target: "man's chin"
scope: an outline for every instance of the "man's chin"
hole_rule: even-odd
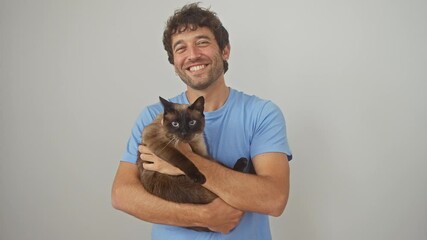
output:
[[[208,87],[212,85],[213,82],[209,81],[205,82],[201,82],[193,83],[195,82],[185,80],[181,78],[182,81],[189,87],[195,90],[204,90],[208,88]]]

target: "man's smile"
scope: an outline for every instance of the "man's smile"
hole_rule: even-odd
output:
[[[200,65],[195,65],[188,68],[189,71],[193,73],[199,71],[203,69],[208,65],[206,64],[202,64]]]

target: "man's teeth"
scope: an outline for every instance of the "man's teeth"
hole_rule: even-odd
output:
[[[188,69],[192,72],[194,72],[200,70],[206,67],[204,66],[206,65],[196,65],[198,66],[193,66]]]

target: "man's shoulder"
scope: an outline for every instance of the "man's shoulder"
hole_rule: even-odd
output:
[[[276,104],[270,100],[262,98],[256,95],[247,94],[247,93],[233,89],[234,101],[233,99],[234,104],[239,105],[240,105],[240,108],[257,112],[260,111],[275,111],[280,110]]]
[[[143,110],[141,114],[143,116],[149,116],[154,119],[154,117],[163,112],[163,108],[159,101],[156,103],[152,103],[146,106]]]

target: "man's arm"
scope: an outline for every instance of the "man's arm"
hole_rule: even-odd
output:
[[[284,153],[266,153],[258,155],[252,160],[257,174],[245,174],[232,170],[210,160],[204,158],[192,152],[188,144],[180,145],[180,151],[188,157],[205,176],[207,180],[203,186],[207,188],[216,194],[227,203],[239,210],[257,212],[274,216],[280,216],[283,212],[287,202],[289,193],[289,178],[290,172],[287,157]],[[173,173],[177,174],[179,170],[169,164],[163,160],[152,154],[148,148],[144,146],[140,146],[140,150],[145,158],[149,159],[152,164],[145,164],[144,168],[165,173]]]
[[[187,151],[188,156],[205,176],[207,180],[203,186],[207,188],[219,196],[219,197],[232,206],[243,211],[250,211],[262,213],[274,216],[280,216],[284,210],[288,199],[290,186],[289,182],[290,171],[287,156],[282,153],[266,153],[258,155],[252,160],[257,174],[246,174],[234,171],[216,163],[203,158],[203,157]]]
[[[125,212],[145,221],[155,223],[186,227],[192,226],[207,227],[214,231],[225,233],[229,232],[238,224],[243,213],[238,210],[233,208],[220,199],[216,199],[212,203],[203,205],[187,204],[180,204],[167,201],[150,194],[145,190],[140,182],[138,169],[135,164],[125,162],[121,162],[117,171],[112,190],[112,204],[114,208]]]

